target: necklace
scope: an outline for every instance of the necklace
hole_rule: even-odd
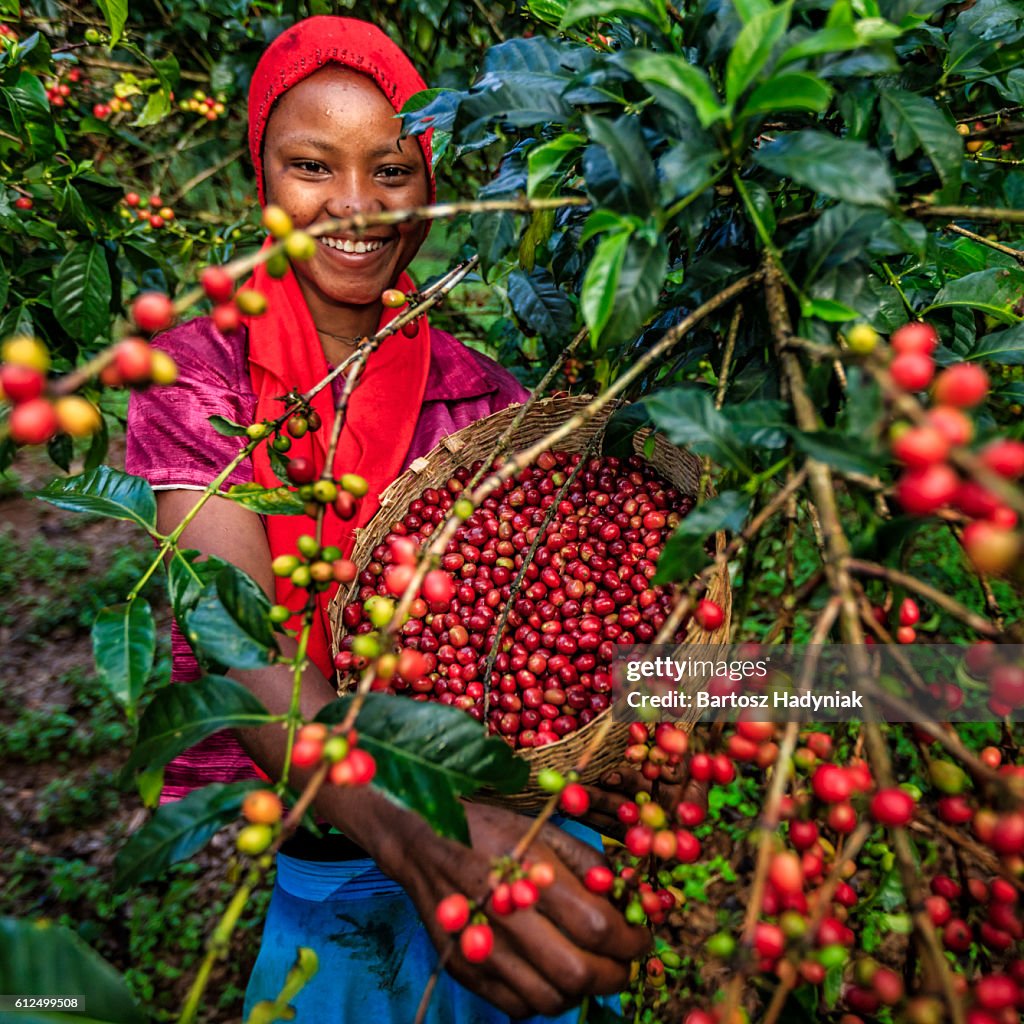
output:
[[[350,346],[357,347],[359,342],[363,336],[354,337],[344,336],[318,328],[316,328],[318,334],[322,334],[339,341]]]

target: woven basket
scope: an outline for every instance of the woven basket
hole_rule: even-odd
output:
[[[381,494],[379,510],[365,527],[357,531],[352,559],[361,569],[369,562],[371,553],[424,490],[442,486],[458,468],[489,457],[496,442],[515,417],[520,407],[510,406],[447,437],[428,455],[418,459]],[[564,771],[574,766],[598,726],[610,709],[580,729],[555,742],[536,749],[518,752],[531,765],[530,785],[520,793],[494,798],[504,805],[523,810],[539,807],[548,797],[533,784],[538,772],[546,767]],[[634,434],[634,449],[685,496],[696,497],[702,470],[701,460],[657,435],[649,459],[642,452],[647,433]],[[512,452],[529,446],[584,407],[590,399],[580,396],[544,399],[536,403],[511,437]],[[728,642],[732,594],[726,573],[713,576],[706,595],[719,604],[725,614],[723,624],[713,632],[704,631],[691,618],[684,644],[718,644]],[[621,763],[629,724],[615,722],[600,749],[594,753],[580,779],[589,784]],[[610,408],[554,446],[559,450],[581,452],[606,425]],[[337,594],[329,607],[334,651],[345,634],[340,612],[358,589],[358,579]],[[720,535],[715,539],[720,551],[725,539]],[[700,713],[693,710],[691,721]]]

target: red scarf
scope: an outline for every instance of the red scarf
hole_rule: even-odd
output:
[[[415,337],[407,337],[401,331],[385,340],[370,357],[350,398],[334,462],[334,479],[348,472],[365,477],[370,491],[359,500],[357,516],[344,522],[329,505],[323,523],[322,544],[338,546],[347,557],[354,546],[353,530],[366,525],[379,506],[379,494],[399,475],[414,434],[429,371],[430,350],[428,318],[420,316]],[[292,272],[275,281],[261,264],[245,287],[257,288],[270,300],[266,315],[248,320],[250,374],[256,396],[255,421],[279,417],[285,406],[277,399],[292,390],[307,392],[330,371],[308,307]],[[323,421],[320,429],[293,440],[288,457],[302,456],[312,460],[318,475],[324,468],[335,416],[333,390],[327,386],[311,402]],[[306,516],[267,516],[266,525],[271,557],[296,552],[296,541],[301,534],[315,535],[315,520]],[[319,617],[310,636],[309,656],[329,680],[334,672],[329,645],[330,628],[326,608],[337,587],[319,594]],[[271,467],[266,445],[260,445],[253,454],[255,481],[266,488],[280,485]],[[295,588],[287,578],[276,578],[276,601],[298,611],[305,605],[306,591]],[[384,309],[379,326],[387,325],[397,314],[396,310]],[[415,290],[411,280],[404,274],[397,284],[404,291]],[[289,625],[296,629],[298,621],[293,618]]]
[[[333,469],[335,479],[348,471],[365,477],[370,491],[360,502],[357,516],[345,523],[328,507],[324,523],[323,544],[338,546],[347,556],[352,550],[354,529],[366,524],[377,509],[379,493],[398,476],[411,442],[424,394],[430,359],[429,327],[425,316],[419,317],[416,337],[408,338],[401,332],[387,339],[370,358],[349,403]],[[249,144],[261,205],[265,203],[262,153],[264,132],[276,101],[293,86],[326,65],[339,64],[371,77],[397,112],[426,85],[402,50],[377,26],[352,18],[320,16],[302,20],[276,38],[263,54],[253,74],[249,92]],[[256,420],[277,418],[284,408],[277,398],[292,390],[306,392],[329,371],[307,304],[292,273],[276,281],[260,265],[247,285],[263,292],[270,304],[266,315],[248,320],[250,373],[257,400]],[[323,389],[312,404],[324,423],[319,430],[294,441],[289,455],[311,458],[318,474],[323,468],[334,421],[332,388]],[[315,533],[315,522],[307,516],[269,516],[266,524],[271,556],[295,552],[299,535]],[[310,637],[309,656],[329,680],[333,676],[326,609],[335,588],[319,596],[319,618]],[[279,486],[263,445],[254,454],[255,481],[266,487]],[[287,579],[276,581],[276,601],[297,610],[305,603],[305,592],[296,590]],[[431,202],[435,198],[430,132],[417,136],[427,166]],[[407,292],[415,289],[405,274],[395,285]],[[380,323],[385,326],[397,313],[385,308]]]

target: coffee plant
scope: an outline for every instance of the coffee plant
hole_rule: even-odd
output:
[[[742,1020],[1010,1024],[1024,1009],[1024,793],[1022,615],[1024,332],[1024,9],[1009,0],[679,3],[663,0],[529,0],[511,13],[496,5],[389,4],[383,17],[436,87],[412,100],[403,117],[409,134],[430,130],[448,203],[400,216],[451,220],[461,259],[414,294],[384,293],[396,316],[345,363],[339,421],[372,349],[478,274],[504,311],[482,337],[535,391],[488,453],[399,509],[384,508],[378,542],[358,564],[321,539],[326,517],[353,518],[367,481],[286,455],[293,440],[319,428],[311,393],[287,395],[275,420],[214,425],[244,447],[170,533],[158,531],[153,488],[105,463],[107,423],[123,413],[123,388],[171,385],[176,368],[148,339],[202,303],[224,330],[265,308],[266,298],[243,283],[255,265],[307,258],[319,235],[396,221],[394,211],[295,230],[280,209],[257,216],[239,152],[244,84],[261,49],[285,24],[325,6],[128,7],[112,2],[55,15],[3,8],[1,132],[4,464],[40,443],[63,470],[38,495],[57,507],[130,521],[154,541],[155,557],[122,601],[101,610],[92,629],[97,669],[136,737],[127,770],[153,807],[170,759],[215,732],[276,724],[288,730],[284,778],[208,786],[157,810],[117,856],[123,885],[154,878],[240,818],[238,888],[211,936],[180,1020],[197,1019],[211,971],[278,850],[324,786],[372,786],[452,840],[468,840],[463,798],[534,793],[542,810],[479,891],[453,892],[436,905],[449,956],[477,965],[491,957],[498,918],[533,912],[554,872],[527,852],[553,812],[589,819],[620,841],[582,881],[653,937],[620,1004],[632,1020],[719,1024]],[[868,686],[879,650],[898,667],[871,691],[891,720],[612,723],[607,665],[622,643],[673,643],[690,626],[725,634],[751,655],[795,644],[844,647],[853,677]],[[239,568],[180,546],[182,532],[238,464],[266,444],[280,486],[236,485],[227,496],[257,513],[307,516],[309,531],[272,568],[306,596],[299,611],[275,603]],[[144,1020],[114,971],[62,929],[4,920],[0,984],[5,992],[89,991],[94,1019]],[[321,599],[343,588],[337,680],[351,690],[309,722],[298,711],[307,640]],[[195,683],[160,686],[140,711],[157,655],[156,624],[141,589],[165,563],[171,607],[207,673]],[[291,669],[295,696],[286,715],[272,715],[232,673],[275,663]],[[700,486],[686,499],[647,465],[660,438],[701,459]],[[559,424],[524,446],[510,441],[543,395],[568,389],[579,395]],[[316,969],[316,949],[303,949],[277,1002],[256,1007],[251,1020],[277,1019]],[[532,773],[521,752],[557,746],[579,738],[567,762]],[[954,673],[916,669],[931,646],[964,654]],[[591,763],[612,742],[622,755],[596,791]],[[175,38],[184,29],[198,40],[185,57]],[[927,697],[931,714],[908,715],[908,703]]]

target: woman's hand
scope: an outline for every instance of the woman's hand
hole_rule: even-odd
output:
[[[586,824],[604,834],[622,840],[627,828],[618,818],[617,811],[622,804],[634,801],[639,793],[647,793],[665,809],[671,821],[678,803],[682,801],[692,802],[707,809],[707,784],[687,778],[682,766],[677,766],[675,778],[663,779],[654,784],[632,765],[624,764],[604,774],[596,784],[585,787],[590,798],[590,808],[584,819]]]
[[[555,868],[555,883],[541,891],[540,901],[532,908],[505,915],[489,914],[495,940],[493,954],[483,964],[468,964],[456,948],[446,967],[456,979],[514,1017],[563,1012],[589,994],[609,994],[621,990],[628,981],[631,961],[648,949],[649,937],[645,930],[630,926],[606,898],[593,895],[580,882],[588,867],[605,863],[598,851],[547,824],[527,854],[528,860],[550,862]],[[401,844],[379,854],[380,867],[407,888],[438,950],[444,948],[450,937],[437,925],[434,912],[438,901],[456,891],[477,899],[486,892],[492,859],[509,853],[531,825],[530,819],[500,808],[474,804],[467,806],[472,849],[437,837],[424,822],[406,822]]]

